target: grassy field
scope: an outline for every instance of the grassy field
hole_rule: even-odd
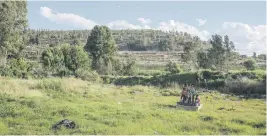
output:
[[[128,134],[143,134],[148,135],[159,134],[163,135],[172,134],[210,134],[217,135],[221,134],[266,135],[266,105],[265,100],[257,99],[240,99],[234,96],[225,95],[217,93],[201,93],[201,101],[204,105],[200,112],[186,111],[174,108],[177,100],[179,100],[178,96],[164,96],[162,93],[178,91],[176,90],[141,86],[125,87],[118,87],[111,85],[94,84],[73,78],[33,80],[23,80],[0,77],[0,91],[1,95],[0,118],[0,134],[83,134],[92,135],[96,134],[100,135],[111,134],[109,135]],[[51,129],[52,125],[63,119],[69,119],[75,121],[77,128],[69,130],[63,128],[57,131]]]

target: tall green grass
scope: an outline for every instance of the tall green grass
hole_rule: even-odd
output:
[[[38,80],[24,80],[0,78],[0,100],[1,104],[0,109],[0,134],[5,135],[5,134],[16,135],[20,134],[29,135],[56,134],[80,135],[84,134],[89,135],[116,135],[125,134],[130,135],[132,134],[139,135],[143,134],[148,135],[160,134],[161,135],[179,134],[184,135],[190,134],[199,135],[203,134],[208,135],[266,135],[266,105],[263,99],[243,99],[234,96],[221,94],[217,92],[211,93],[201,93],[201,101],[204,105],[200,112],[186,111],[175,107],[176,102],[180,100],[179,95],[181,90],[176,88],[159,88],[139,85],[130,87],[98,84],[72,78],[62,78],[64,79],[53,78]],[[78,126],[74,129],[62,129],[55,131],[51,129],[52,125],[63,119],[69,119],[74,121]],[[32,92],[43,94],[41,95],[28,95]],[[25,91],[29,93],[20,93]]]

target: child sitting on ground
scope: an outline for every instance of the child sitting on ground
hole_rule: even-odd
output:
[[[185,103],[187,95],[187,91],[186,87],[183,87],[182,94],[181,95],[181,99],[183,103]]]
[[[200,99],[199,95],[196,95],[196,101],[195,99],[196,105],[196,106],[200,106]]]

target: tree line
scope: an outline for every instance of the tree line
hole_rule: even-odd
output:
[[[184,50],[182,60],[194,67],[198,68],[220,70],[228,70],[229,63],[239,54],[235,52],[234,44],[227,35],[223,37],[217,34],[213,35],[209,41],[202,41],[199,37],[190,35],[184,32],[166,32],[155,30],[111,30],[105,26],[96,26],[91,30],[58,31],[40,30],[31,30],[27,28],[27,1],[4,1],[0,3],[0,30],[0,56],[1,60],[8,60],[1,62],[1,75],[5,75],[19,77],[25,77],[29,74],[35,75],[44,74],[52,76],[73,76],[86,78],[85,75],[90,78],[95,77],[96,73],[103,75],[130,75],[134,74],[135,62],[132,57],[124,64],[117,56],[117,51],[121,50],[144,51],[148,50],[165,51],[173,51]],[[41,65],[30,63],[26,61],[22,52],[26,46],[43,46],[47,44],[50,45],[42,51],[40,59]],[[178,72],[182,71],[178,65],[170,63],[165,67],[171,72]],[[247,65],[251,65],[251,63],[244,63]]]
[[[191,35],[185,32],[180,32],[174,31],[166,32],[158,30],[111,30],[112,35],[118,46],[118,49],[122,51],[152,51],[150,50],[157,51],[179,51],[183,50],[183,46],[185,46],[194,42],[197,42],[205,44],[207,43],[205,41],[201,41],[199,37]],[[92,30],[71,30],[61,31],[45,30],[41,29],[39,30],[35,30],[29,29],[28,32],[29,42],[28,44],[32,46],[49,45],[55,45],[67,43],[74,45],[82,43],[86,43],[88,37],[91,33]]]

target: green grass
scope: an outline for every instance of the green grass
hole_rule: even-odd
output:
[[[159,134],[163,135],[172,134],[193,134],[198,135],[202,134],[225,135],[229,134],[246,135],[262,135],[266,134],[266,107],[264,100],[256,99],[240,99],[236,97],[217,93],[205,93],[201,94],[201,101],[204,105],[200,112],[186,111],[174,108],[175,104],[179,98],[178,96],[165,96],[164,93],[168,92],[181,91],[170,89],[162,89],[151,87],[140,86],[126,87],[118,87],[110,85],[95,84],[76,79],[68,78],[61,79],[53,78],[38,80],[23,80],[6,78],[0,77],[0,91],[1,95],[0,118],[0,134],[33,134],[72,134],[103,135],[107,134],[112,135],[126,134],[147,135]],[[63,129],[55,131],[50,128],[56,122],[65,118],[75,121],[77,128],[71,130]]]

